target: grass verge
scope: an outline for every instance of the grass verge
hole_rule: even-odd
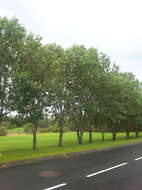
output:
[[[67,153],[76,152],[101,148],[116,146],[129,143],[138,142],[142,141],[142,133],[141,133],[139,138],[134,138],[134,133],[130,134],[131,138],[127,139],[125,139],[126,137],[125,133],[118,133],[117,135],[117,139],[116,141],[112,141],[112,134],[110,133],[106,133],[105,136],[105,142],[101,142],[101,133],[94,133],[93,136],[93,143],[91,144],[88,143],[88,133],[85,133],[83,137],[83,144],[78,146],[77,142],[76,133],[74,132],[64,133],[64,143],[63,147],[58,147],[58,134],[54,133],[38,134],[37,138],[38,142],[38,149],[35,151],[32,150],[32,135],[20,134],[22,135],[9,135],[4,137],[0,137],[0,164],[10,162],[40,157],[44,156],[48,156]]]

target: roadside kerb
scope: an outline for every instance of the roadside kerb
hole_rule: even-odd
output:
[[[131,145],[141,144],[142,142],[136,142],[132,143],[129,143],[121,145],[109,147],[101,148],[90,150],[83,151],[77,152],[68,153],[55,155],[56,156],[47,156],[41,157],[30,159],[23,160],[12,162],[0,164],[0,169],[12,167],[16,166],[23,165],[33,164],[45,161],[55,159],[69,159],[71,157],[82,155],[88,154],[100,151],[112,150],[113,149],[124,147],[133,146]]]

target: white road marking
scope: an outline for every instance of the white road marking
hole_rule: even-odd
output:
[[[133,159],[136,161],[142,159],[142,157],[138,157],[140,158]]]
[[[61,183],[63,184],[57,185],[43,190],[51,190],[64,186],[68,184],[65,183]]]
[[[127,164],[128,163],[122,163],[124,164],[117,165],[107,169],[103,170],[100,171],[86,176],[87,177],[91,177],[97,175],[101,173],[103,173],[110,170],[123,166]]]

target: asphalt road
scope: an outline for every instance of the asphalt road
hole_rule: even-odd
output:
[[[49,160],[41,163],[24,166],[18,166],[11,168],[4,169],[0,169],[0,190],[50,190],[54,189],[61,190],[142,190],[142,144],[138,144],[136,145],[132,145],[127,147],[123,147],[110,150],[102,151],[88,154],[88,155],[77,156],[70,158],[66,158],[53,160]]]

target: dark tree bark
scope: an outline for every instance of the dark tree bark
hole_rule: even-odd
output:
[[[92,126],[90,124],[89,131],[89,143],[92,143]]]
[[[112,134],[112,140],[115,141],[116,139],[116,129],[113,129]]]
[[[78,143],[79,145],[80,138],[79,129],[76,130],[77,134]]]
[[[0,125],[1,127],[2,119],[1,114],[0,116]]]
[[[130,134],[129,129],[126,129],[126,137],[127,139],[131,136],[128,135]]]
[[[59,145],[60,147],[63,146],[63,125],[61,121],[59,128]]]
[[[64,115],[62,111],[62,110],[61,108],[61,113],[59,121],[59,145],[60,147],[63,146],[63,133],[64,119]]]
[[[136,138],[140,137],[139,136],[139,131],[137,130],[136,129],[135,134]]]
[[[80,139],[79,144],[82,144],[83,135],[83,131],[80,131]]]
[[[102,131],[102,140],[104,143],[104,131]]]
[[[33,150],[36,150],[37,148],[37,122],[34,123],[33,132]]]
[[[81,131],[78,129],[76,130],[77,134],[78,144],[82,144],[83,135],[83,131]]]
[[[1,100],[0,111],[0,127],[2,122],[3,116],[3,107],[2,102]]]
[[[112,139],[114,142],[116,139],[116,132],[113,132],[112,135],[113,136]]]

